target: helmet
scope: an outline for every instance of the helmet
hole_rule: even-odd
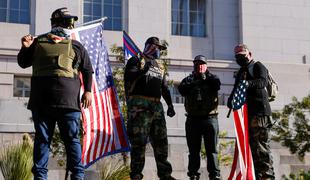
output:
[[[207,64],[207,60],[205,56],[201,55],[198,55],[194,58],[193,63],[197,62],[195,61],[200,61],[206,64]]]
[[[57,9],[52,13],[51,18],[51,23],[52,27],[59,26],[64,27],[62,28],[67,28],[71,29],[74,28],[74,24],[78,19],[78,17],[76,16],[70,15],[69,12],[66,7],[64,7],[62,8]]]

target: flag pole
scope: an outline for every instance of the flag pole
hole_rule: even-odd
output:
[[[105,16],[106,17],[102,17],[102,18],[87,22],[82,24],[78,24],[77,27],[79,27],[88,25],[98,23],[100,23],[98,22],[102,23],[107,19],[109,18]],[[63,179],[67,180],[69,175],[69,170],[67,166],[66,169],[65,178]]]
[[[231,113],[231,109],[232,111],[231,107],[228,112],[226,117],[229,118]]]
[[[101,23],[108,19],[108,17],[104,16],[104,17],[91,21],[83,23],[84,24],[78,24],[78,27],[84,26],[92,24],[101,22]]]
[[[142,57],[146,57],[145,56],[139,48],[134,42],[131,38],[126,31],[123,30],[123,33],[126,34],[126,35],[137,48],[139,52],[139,53]]]
[[[106,17],[102,17],[102,18],[87,22],[82,24],[78,24],[77,27],[85,26],[88,25],[100,22],[102,23],[103,22],[107,19],[109,18],[105,16]],[[39,34],[41,35],[34,35],[33,38],[37,38],[39,36],[44,34]]]

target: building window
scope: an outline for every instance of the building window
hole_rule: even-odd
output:
[[[30,77],[15,77],[14,80],[14,97],[29,97],[30,95]]]
[[[25,24],[30,24],[30,4],[29,0],[0,0],[0,22],[18,23]]]
[[[179,103],[184,104],[185,98],[181,96],[181,94],[179,92],[177,86],[178,88],[179,82],[178,84],[174,84],[170,86],[169,87],[172,99],[172,102],[175,103]]]
[[[106,16],[107,18],[109,18],[104,21],[104,29],[107,30],[121,31],[122,29],[122,0],[84,0],[84,14],[83,19],[84,17],[84,23],[95,20],[99,19]]]
[[[206,0],[172,0],[172,35],[190,36],[199,37],[205,37],[206,35]]]

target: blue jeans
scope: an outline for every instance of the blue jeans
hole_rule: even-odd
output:
[[[68,109],[52,108],[47,109],[33,110],[32,113],[34,124],[35,131],[35,135],[33,157],[33,161],[34,165],[32,171],[35,180],[47,180],[47,168],[49,157],[49,150],[55,127],[57,121],[60,132],[61,137],[64,143],[67,154],[67,167],[71,174],[71,180],[82,180],[84,177],[84,167],[81,161],[81,146],[79,136],[80,112]]]

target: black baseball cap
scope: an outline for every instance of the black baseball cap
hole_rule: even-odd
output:
[[[57,9],[52,13],[51,18],[52,19],[69,19],[73,18],[75,22],[76,21],[78,20],[78,17],[76,16],[70,15],[68,10],[67,7],[65,7]]]
[[[205,56],[201,55],[197,55],[194,59],[193,62],[199,61],[204,63],[207,64],[207,58]]]
[[[146,40],[145,45],[150,44],[154,44],[158,46],[160,50],[166,50],[167,48],[165,45],[161,44],[158,37],[150,37]]]

